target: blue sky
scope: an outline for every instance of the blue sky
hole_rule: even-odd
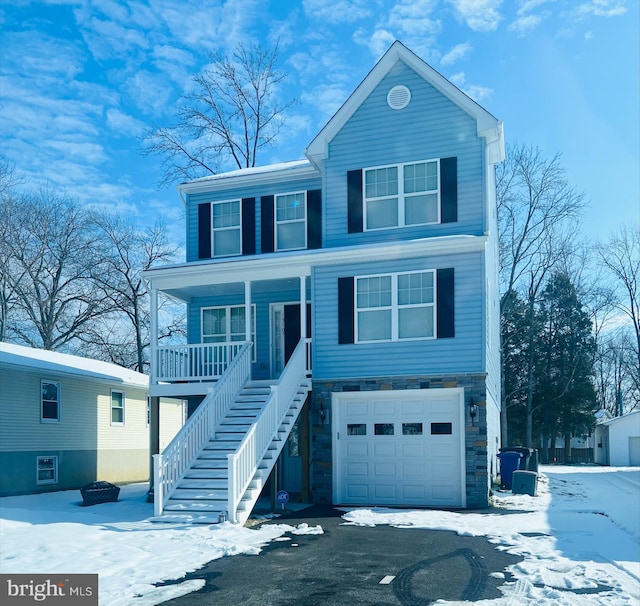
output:
[[[140,155],[140,137],[146,126],[170,123],[177,99],[190,88],[191,78],[207,64],[211,51],[231,49],[241,42],[280,43],[280,67],[289,74],[282,95],[298,97],[299,103],[289,112],[277,146],[262,153],[259,164],[299,159],[304,149],[394,40],[398,39],[505,123],[506,142],[538,145],[548,158],[560,152],[571,184],[584,193],[590,204],[583,223],[583,235],[589,240],[606,238],[621,225],[640,220],[639,132],[639,2],[635,0],[245,0],[141,0],[135,3],[110,0],[0,0],[0,151],[32,187],[47,184],[88,203],[96,203],[147,221],[162,215],[181,238],[182,204],[174,187],[158,190],[160,158]]]

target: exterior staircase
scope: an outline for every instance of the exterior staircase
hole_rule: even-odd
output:
[[[168,476],[175,467],[170,460],[183,457],[184,448],[180,448],[180,432],[176,437],[178,448],[171,443],[162,455],[157,455],[154,478],[156,514],[151,520],[160,522],[213,524],[228,520],[242,524],[247,520],[281,452],[311,389],[311,380],[305,364],[303,373],[286,368],[279,381],[246,381],[232,402],[212,425],[214,429],[210,435],[206,436],[196,454],[179,474],[175,474],[171,483],[164,483],[164,489],[158,490],[163,477]],[[207,398],[200,406],[214,406],[214,396]],[[306,345],[302,342],[298,353],[306,358]],[[263,454],[256,459],[255,452]]]

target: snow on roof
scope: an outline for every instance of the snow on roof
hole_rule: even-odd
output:
[[[601,423],[603,425],[610,425],[615,424],[619,422],[626,422],[629,418],[634,417],[640,414],[640,410],[636,410],[623,415],[611,418]]]
[[[306,159],[299,160],[263,166],[244,168],[218,174],[205,176],[188,182],[189,183],[196,183],[206,181],[213,181],[227,179],[242,176],[253,175],[277,172],[295,169],[299,167],[308,167],[312,164]]]
[[[10,343],[0,342],[0,365],[10,365],[42,370],[49,372],[57,372],[122,383],[133,386],[147,388],[149,384],[149,376],[111,363],[57,352],[27,347]]]

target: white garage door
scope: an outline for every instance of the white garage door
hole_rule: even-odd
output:
[[[332,400],[334,441],[334,490],[336,504],[363,505],[462,507],[466,505],[465,489],[463,411],[464,389],[446,389],[335,393]]]

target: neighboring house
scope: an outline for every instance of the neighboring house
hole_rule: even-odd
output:
[[[0,496],[81,488],[96,479],[116,483],[149,480],[149,445],[148,400],[149,380],[147,376],[106,362],[0,342]],[[184,423],[184,407],[182,400],[162,400],[161,446],[165,447]]]
[[[621,466],[640,466],[640,410],[617,417],[609,418],[603,417],[598,422],[595,429],[595,447],[594,462],[602,465]]]
[[[305,159],[277,165],[239,170],[179,185],[186,206],[187,262],[146,271],[156,319],[159,292],[186,303],[188,318],[188,346],[166,347],[157,344],[157,320],[153,320],[151,396],[183,396],[200,405],[185,427],[183,443],[157,457],[156,512],[170,519],[210,522],[224,517],[243,522],[278,458],[277,487],[313,501],[333,504],[475,508],[487,507],[499,445],[500,388],[497,217],[494,166],[504,159],[503,124],[400,43],[395,42],[305,150]]]

